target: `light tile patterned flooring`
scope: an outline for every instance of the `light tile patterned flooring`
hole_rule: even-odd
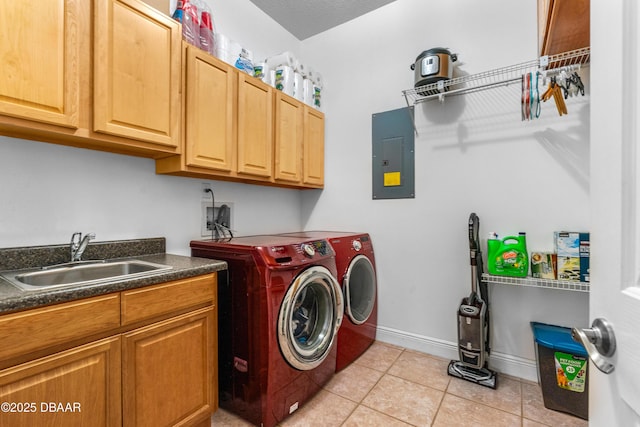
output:
[[[543,403],[541,391],[538,384],[503,375],[498,375],[498,387],[494,390],[452,377],[447,374],[448,360],[379,342],[375,342],[357,361],[334,376],[316,396],[279,425],[283,427],[379,426],[390,427],[424,426],[447,427],[461,426],[490,427],[588,426],[588,422],[570,415],[546,409]],[[212,426],[246,427],[251,424],[221,409],[212,418]]]

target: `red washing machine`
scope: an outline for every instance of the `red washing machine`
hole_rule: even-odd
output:
[[[335,253],[326,240],[278,236],[250,236],[234,238],[227,242],[213,241],[191,241],[191,256],[225,260],[229,269],[219,273],[218,289],[219,405],[256,425],[270,427],[280,422],[311,398],[335,373],[337,347],[336,340],[344,309],[340,286],[336,279]]]
[[[342,287],[345,304],[345,318],[338,332],[338,347],[336,372],[342,370],[363,354],[374,341],[376,336],[377,322],[377,284],[374,251],[370,236],[366,233],[321,231],[285,233],[281,235],[313,239],[327,239],[336,253],[337,277]]]

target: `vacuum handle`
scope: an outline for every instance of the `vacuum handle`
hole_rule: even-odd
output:
[[[471,251],[477,251],[480,249],[479,244],[479,217],[475,213],[471,213],[469,219],[469,243]]]

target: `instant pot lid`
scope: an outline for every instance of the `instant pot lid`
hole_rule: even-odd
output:
[[[451,56],[453,62],[454,60],[454,63],[457,59],[457,54],[452,54],[449,49],[438,47],[434,48],[432,48],[424,51],[419,55],[417,56],[416,61],[416,62],[425,57],[428,56],[439,54],[443,54]]]

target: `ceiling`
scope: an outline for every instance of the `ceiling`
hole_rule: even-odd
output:
[[[249,0],[301,41],[305,39],[363,15],[396,0]]]

